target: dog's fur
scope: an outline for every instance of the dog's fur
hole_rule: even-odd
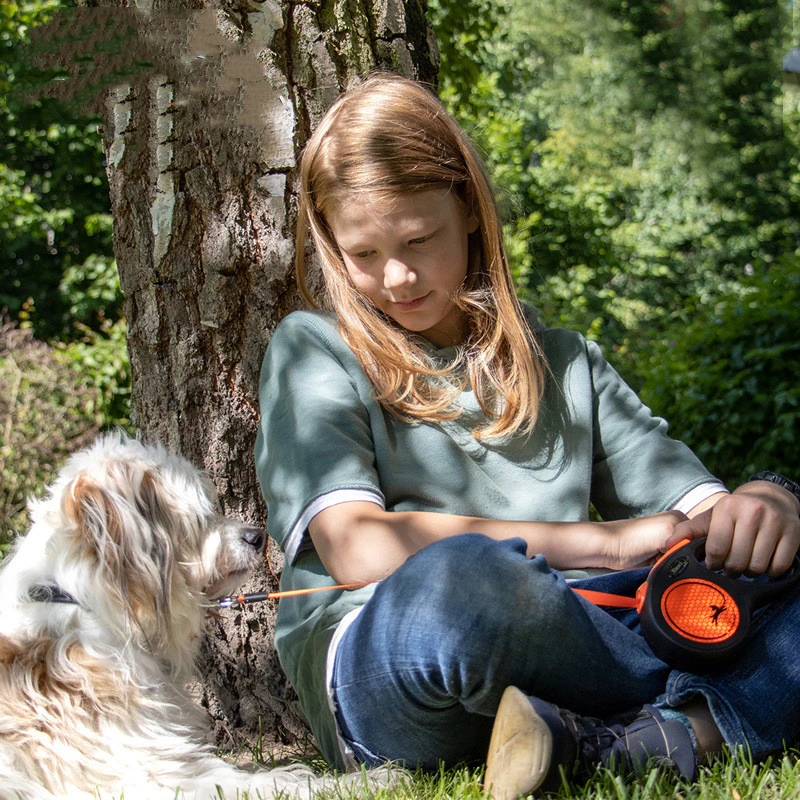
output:
[[[261,555],[264,533],[224,518],[216,509],[210,485],[188,461],[123,436],[108,436],[71,458],[43,500],[31,504],[32,526],[0,568],[0,800],[108,799],[159,800],[218,798],[217,786],[231,799],[250,789],[252,798],[309,793],[319,783],[303,766],[251,772],[236,769],[211,753],[203,738],[204,715],[182,688],[194,675],[194,664],[207,610],[214,598],[233,593]],[[75,605],[30,599],[36,586],[55,587],[75,599]]]

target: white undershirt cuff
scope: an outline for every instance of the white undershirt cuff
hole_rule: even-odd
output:
[[[348,502],[372,502],[384,508],[385,506],[383,497],[378,491],[366,489],[340,489],[321,495],[313,500],[305,509],[287,537],[284,549],[285,556],[289,563],[293,563],[301,550],[310,545],[307,529],[312,519],[318,514],[325,509],[338,504]]]
[[[686,514],[704,500],[713,495],[721,492],[728,493],[727,489],[720,481],[713,481],[704,483],[697,486],[681,497],[677,503],[671,507],[672,509]]]

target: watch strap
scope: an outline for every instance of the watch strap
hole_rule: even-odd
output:
[[[790,492],[800,501],[800,484],[777,473],[769,471],[763,471],[755,474],[749,478],[746,482],[761,480],[773,483],[786,489]]]

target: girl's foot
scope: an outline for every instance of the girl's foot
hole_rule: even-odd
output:
[[[684,779],[693,779],[696,769],[696,754],[689,732],[679,719],[665,719],[655,707],[646,704],[642,709],[604,721],[580,716],[537,698],[528,696],[514,686],[505,690],[496,716],[489,748],[484,784],[495,800],[516,800],[539,789],[552,790],[560,786],[562,766],[569,777],[575,770],[587,776],[599,764],[637,770],[654,763],[673,766]]]

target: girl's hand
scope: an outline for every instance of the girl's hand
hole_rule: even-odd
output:
[[[686,522],[687,517],[679,511],[668,511],[650,516],[600,523],[606,534],[606,558],[603,566],[612,569],[621,570],[652,565],[666,550],[666,543],[672,538],[678,524]]]
[[[733,494],[720,496],[712,507],[677,525],[667,544],[669,548],[683,538],[695,539],[707,536],[706,548],[706,565],[712,569],[723,569],[732,576],[746,575],[753,576],[765,573],[772,577],[780,576],[790,567],[800,544],[800,503],[790,492],[767,481],[753,481],[738,487]]]

